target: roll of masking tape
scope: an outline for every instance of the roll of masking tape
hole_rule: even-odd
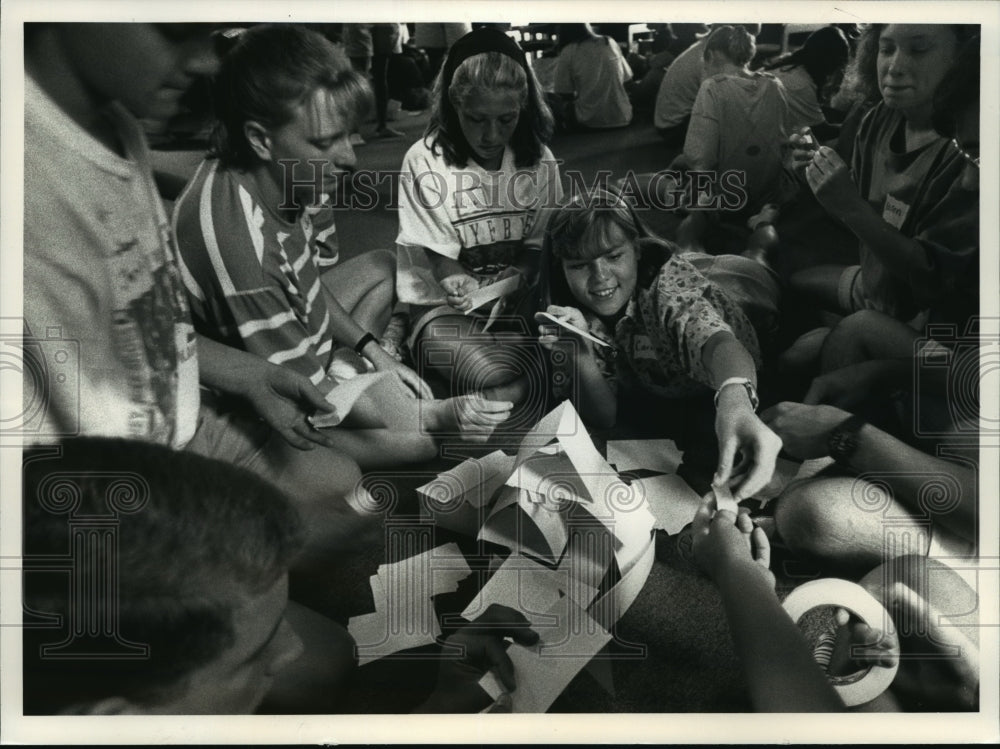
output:
[[[783,602],[783,607],[796,624],[804,614],[816,607],[829,606],[841,607],[857,616],[868,625],[883,631],[890,619],[888,613],[878,600],[859,585],[849,581],[833,578],[826,578],[808,582],[794,589]],[[868,703],[887,689],[895,678],[898,668],[898,650],[896,650],[894,663],[890,666],[873,665],[855,675],[839,680],[833,685],[847,707]]]

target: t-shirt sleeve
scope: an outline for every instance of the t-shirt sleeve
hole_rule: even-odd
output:
[[[261,208],[237,182],[217,175],[218,179],[207,179],[198,195],[190,195],[176,207],[177,235],[196,328],[210,338],[233,344],[274,364],[289,366],[317,384],[324,378],[332,344],[328,331],[329,321],[318,271],[309,275],[316,280],[307,288],[302,288],[302,281],[295,267],[298,263],[289,259],[275,239],[272,243],[266,236]],[[188,209],[200,204],[203,190],[211,191],[210,211]],[[321,264],[317,257],[306,256],[300,262]]]
[[[978,293],[977,285],[968,281],[976,276],[979,259],[979,193],[962,188],[960,170],[952,186],[940,200],[927,208],[916,225],[914,238],[922,245],[926,253],[926,262],[912,263],[909,281],[917,301],[923,305],[931,305],[943,296]]]
[[[450,222],[445,205],[450,189],[447,175],[440,165],[436,167],[425,155],[427,150],[419,142],[405,155],[399,178],[399,231],[396,243],[400,245],[426,248],[452,259],[458,259],[462,246],[459,235]]]
[[[713,169],[718,165],[719,131],[719,111],[716,88],[713,79],[708,79],[702,84],[694,103],[684,145],[683,152],[693,169]]]

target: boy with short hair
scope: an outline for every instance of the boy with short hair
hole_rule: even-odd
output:
[[[24,714],[239,714],[277,705],[291,712],[337,712],[336,690],[355,668],[354,641],[343,627],[288,600],[288,569],[300,547],[305,529],[294,507],[281,492],[248,471],[192,453],[143,442],[82,437],[64,442],[56,452],[50,447],[29,449],[24,462]],[[501,644],[505,635],[528,645],[538,640],[521,614],[496,606],[449,637],[445,650],[460,654],[441,662],[437,687],[419,709],[423,712],[456,712],[482,709],[490,700],[475,686],[485,669],[496,668],[508,689],[513,689],[513,667]]]

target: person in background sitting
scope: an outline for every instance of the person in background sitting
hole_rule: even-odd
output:
[[[555,93],[571,100],[572,125],[587,129],[605,129],[625,126],[631,122],[633,110],[623,84],[632,78],[632,72],[615,40],[609,37],[596,35],[589,24],[560,24],[558,33],[560,50],[555,74],[554,89]]]
[[[835,131],[827,125],[822,106],[830,97],[832,83],[839,82],[847,64],[850,50],[848,41],[843,32],[835,26],[827,26],[815,31],[808,36],[802,47],[764,66],[765,70],[772,71],[785,87],[789,110],[789,127],[795,130],[810,126],[818,140],[827,140],[835,135]]]
[[[654,125],[669,146],[678,147],[683,145],[687,132],[693,106],[703,79],[704,46],[708,33],[706,32],[699,40],[681,52],[668,68],[661,82],[657,95],[654,113]],[[741,24],[754,38],[761,31],[761,24]],[[723,24],[712,24],[718,26]]]

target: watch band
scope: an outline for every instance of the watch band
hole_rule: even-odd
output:
[[[373,341],[378,342],[376,336],[370,332],[366,332],[357,342],[354,347],[355,352],[361,356],[366,345]]]
[[[854,453],[858,445],[860,429],[868,423],[862,416],[852,415],[834,427],[829,436],[827,442],[829,456],[834,458],[837,462],[846,463]]]
[[[720,384],[715,393],[714,398],[714,404],[717,409],[720,394],[723,389],[731,385],[743,385],[754,412],[756,412],[759,406],[759,399],[755,387],[750,379],[741,377],[734,377],[727,379]]]

